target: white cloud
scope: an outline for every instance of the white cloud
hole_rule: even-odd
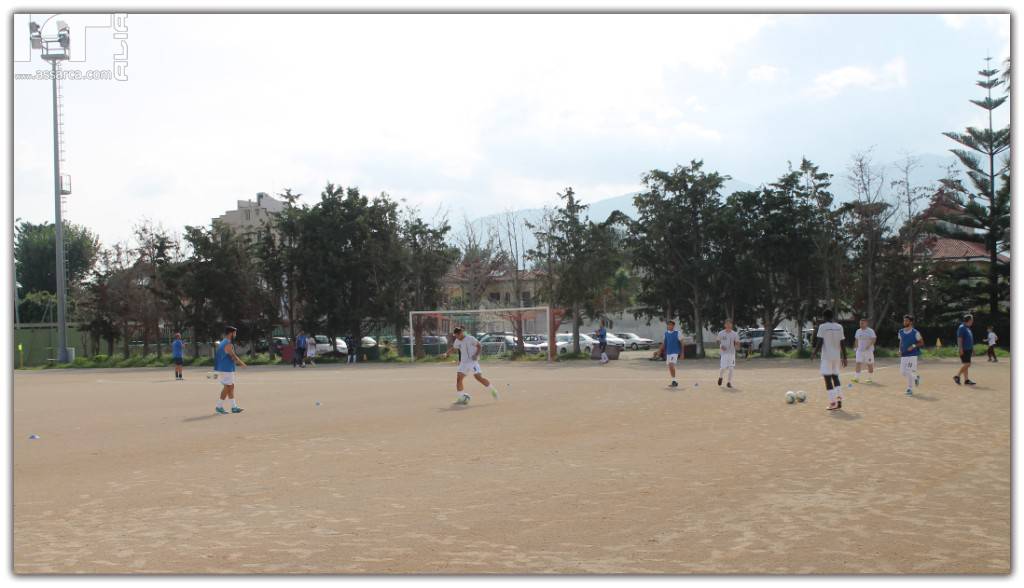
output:
[[[816,77],[813,85],[805,92],[819,98],[831,98],[850,88],[866,88],[876,91],[908,86],[907,73],[905,60],[900,56],[876,68],[865,66],[846,66],[820,74]]]
[[[771,65],[761,65],[748,70],[747,75],[748,79],[753,81],[772,82],[776,80],[780,74],[784,72],[784,69]]]

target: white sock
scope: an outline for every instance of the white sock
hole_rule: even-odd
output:
[[[236,399],[232,398],[231,400],[232,402],[232,406],[234,407],[238,407],[238,404]]]
[[[730,367],[729,369],[728,367],[728,378],[727,382],[731,384],[733,378],[734,368]]]
[[[908,389],[909,389],[913,388],[914,382],[914,376],[913,372],[907,372],[907,380],[908,384],[907,385]]]
[[[828,390],[828,394],[830,403],[835,403],[836,401],[836,397],[837,393],[835,388],[829,388]]]
[[[223,400],[221,399],[219,399],[216,406],[219,408],[223,408]]]

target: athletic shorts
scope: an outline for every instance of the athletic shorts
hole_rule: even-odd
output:
[[[666,363],[670,365],[676,365],[678,361],[678,354],[669,354],[667,355],[666,356]]]
[[[973,350],[965,349],[961,357],[961,364],[970,364],[972,360]]]
[[[736,364],[736,353],[723,353],[720,358],[720,369],[734,368]]]
[[[599,348],[602,353],[606,351],[607,345],[607,343],[605,342],[600,342],[599,344]]]
[[[458,367],[457,372],[460,373],[470,375],[482,374],[482,372],[478,361],[471,361],[469,362],[461,362]]]
[[[174,357],[172,362],[176,365],[181,366],[183,365],[183,358],[181,357]]]
[[[841,361],[837,359],[833,360],[822,359],[820,365],[820,371],[821,375],[839,375],[840,371]]]
[[[917,371],[918,356],[907,356],[905,357],[901,357],[900,368],[900,374],[906,375]]]
[[[235,384],[235,372],[233,371],[231,372],[214,372],[217,376],[216,380],[220,382],[221,384],[226,386]]]
[[[874,364],[874,354],[873,350],[856,350],[856,362],[859,363]]]

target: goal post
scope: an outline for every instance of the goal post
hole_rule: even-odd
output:
[[[503,356],[515,351],[509,346],[515,344],[517,335],[521,334],[527,353],[543,353],[546,346],[548,361],[554,361],[557,353],[555,314],[550,306],[534,306],[469,310],[451,310],[445,309],[414,311],[409,312],[409,331],[408,342],[403,342],[412,360],[416,359],[416,345],[418,339],[425,355],[436,355],[442,353],[451,343],[452,330],[456,327],[462,327],[465,331],[481,340],[482,355]]]

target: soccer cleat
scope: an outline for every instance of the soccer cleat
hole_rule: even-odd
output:
[[[908,396],[913,396],[913,392],[911,388],[908,388],[905,393],[907,397]]]
[[[839,408],[835,402],[831,403],[830,404],[827,408],[828,411],[833,411],[838,409]]]
[[[958,385],[961,385],[961,381],[959,375],[953,377],[954,382]]]
[[[870,384],[873,383],[873,379],[869,378],[866,381],[866,383]]]
[[[496,388],[492,387],[491,386],[490,391],[492,396],[496,401],[498,398],[498,393]]]
[[[216,408],[216,412],[219,414],[228,414],[228,413],[223,407],[219,406],[217,407]]]
[[[731,383],[732,382],[728,382],[726,385],[728,389],[729,388],[731,389],[733,387]]]
[[[670,384],[670,387],[678,387],[678,383],[676,381],[672,381]]]
[[[859,383],[859,378],[857,377],[851,378],[851,380],[854,383]]]
[[[842,400],[840,397],[838,400],[837,398],[837,403],[836,407],[837,409],[841,409],[842,407]]]
[[[965,385],[969,385],[972,386],[976,385],[976,382],[966,379],[964,382]]]
[[[919,387],[920,385],[920,375],[915,374],[915,387]]]
[[[717,385],[720,386],[722,385],[723,380],[720,376],[717,381]]]
[[[243,408],[236,406],[235,406],[231,408],[231,413],[235,413],[235,414],[243,412],[244,410]]]

